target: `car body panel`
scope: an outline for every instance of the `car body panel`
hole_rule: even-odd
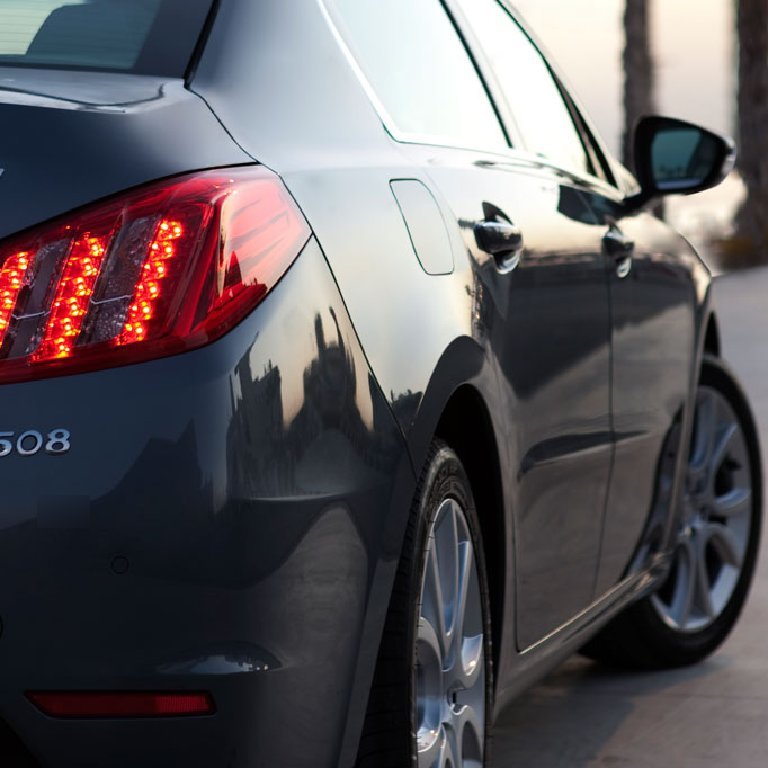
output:
[[[253,162],[252,158],[239,148],[203,102],[184,87],[184,81],[137,75],[7,68],[0,68],[0,191],[4,203],[0,212],[0,239],[81,206],[148,181],[198,169]]]
[[[630,275],[620,280],[614,273],[611,283],[612,337],[613,425],[616,443],[597,591],[602,592],[627,573],[654,507],[664,490],[659,484],[673,479],[658,477],[664,454],[680,446],[683,413],[690,399],[691,377],[695,357],[697,316],[694,277],[694,256],[688,244],[668,227],[647,214],[619,219],[618,226],[635,245]],[[666,509],[655,514],[669,517],[671,497],[666,493]],[[661,542],[661,531],[646,532],[656,536]]]
[[[487,353],[496,367],[499,384],[499,411],[507,515],[514,525],[514,541],[508,555],[516,570],[517,637],[502,646],[529,647],[591,604],[612,449],[610,425],[610,335],[607,273],[598,234],[576,189],[549,170],[534,166],[512,153],[505,157],[433,147],[407,147],[409,153],[451,203],[454,225],[461,234],[474,271],[475,336],[486,339]],[[482,221],[489,204],[519,227],[526,243],[518,265],[508,273],[476,245],[473,227]]]
[[[290,0],[279,13],[275,8],[239,7],[237,2],[223,7],[192,88],[202,95],[244,148],[281,174],[314,228],[352,315],[365,352],[407,438],[416,472],[422,463],[443,408],[457,388],[468,381],[479,387],[489,406],[500,447],[507,516],[505,520],[508,574],[520,569],[519,517],[530,510],[519,505],[517,476],[528,448],[546,444],[547,437],[563,438],[554,421],[550,433],[521,438],[520,384],[531,374],[525,353],[535,348],[536,330],[532,319],[513,345],[504,368],[498,345],[510,344],[499,322],[495,336],[484,322],[500,310],[510,313],[510,298],[477,287],[489,282],[474,254],[467,258],[467,224],[480,216],[476,205],[468,218],[453,197],[478,168],[517,166],[516,172],[546,179],[536,194],[553,197],[570,223],[568,249],[576,240],[599,272],[605,266],[602,321],[595,317],[595,351],[607,376],[611,367],[609,297],[617,304],[625,300],[620,290],[610,288],[614,276],[600,244],[609,224],[591,196],[611,198],[617,218],[638,244],[639,259],[670,260],[677,276],[672,301],[683,321],[668,343],[690,343],[704,313],[705,295],[692,289],[703,269],[679,236],[663,224],[634,216],[624,219],[618,191],[601,182],[563,176],[519,153],[491,154],[461,150],[393,141],[367,86],[321,4],[315,0]],[[573,648],[576,627],[589,626],[594,616],[607,611],[605,595],[648,588],[647,575],[659,567],[652,555],[665,547],[633,548],[624,526],[631,524],[635,539],[650,522],[655,479],[631,508],[631,519],[616,515],[606,505],[615,439],[606,388],[600,406],[571,429],[583,439],[556,469],[577,458],[562,476],[562,493],[589,467],[584,508],[592,512],[586,527],[571,529],[559,540],[573,542],[574,531],[589,541],[578,552],[583,564],[603,549],[606,563],[587,568],[584,584],[572,600],[554,604],[548,618],[536,616],[528,632],[521,623],[519,600],[507,600],[501,645],[498,690],[502,699],[519,689],[516,680],[527,679],[565,648]],[[385,187],[392,179],[418,178],[437,200],[451,237],[456,267],[452,276],[420,276],[406,233],[400,226]],[[661,437],[679,415],[674,406],[693,383],[693,353],[678,361],[679,376],[672,382],[663,409],[645,413],[642,428],[650,435],[644,449],[646,473],[658,457]],[[591,352],[584,348],[565,360],[549,360],[564,371],[561,391],[551,395],[550,404],[576,403],[585,386],[574,373]],[[232,71],[245,71],[277,56],[283,65],[255,84],[229,76]],[[250,50],[223,43],[244,33],[235,29],[235,19],[250,16],[259,30]],[[562,574],[573,573],[542,529],[531,523],[530,531],[551,554],[548,563]],[[460,339],[464,356],[475,343],[478,365],[450,361]],[[321,85],[321,64],[339,78],[340,88],[330,91]],[[548,376],[543,371],[524,394],[543,393]],[[532,587],[525,616],[543,607]],[[644,345],[660,327],[649,322],[642,328]],[[259,105],[268,104],[273,121],[258,121]],[[299,55],[284,57],[282,45],[287,38]],[[545,577],[544,594],[564,583]],[[488,370],[496,371],[497,389],[489,392]],[[539,258],[558,253],[556,246],[546,245]],[[534,226],[530,237],[545,237],[543,226]],[[510,426],[498,413],[515,413]],[[413,346],[414,329],[421,343]],[[631,560],[642,549],[644,559]],[[519,654],[518,645],[532,652]],[[380,297],[393,297],[391,306]]]
[[[397,142],[387,129],[320,0],[222,0],[203,51],[187,82],[98,73],[0,72],[0,117],[21,129],[0,129],[0,191],[12,190],[0,218],[0,238],[126,188],[182,172],[258,161],[280,174],[314,231],[311,242],[262,306],[216,344],[172,358],[94,373],[5,386],[1,430],[70,428],[74,447],[67,457],[6,458],[0,549],[1,672],[0,713],[47,766],[116,765],[353,766],[378,648],[416,482],[447,405],[460,388],[472,387],[489,414],[501,477],[502,581],[492,586],[504,599],[496,654],[496,709],[663,577],[680,477],[680,459],[661,503],[659,457],[673,427],[681,444],[690,432],[692,399],[709,311],[709,273],[680,236],[648,215],[624,212],[620,192],[597,179],[575,177],[514,150],[494,153]],[[70,723],[43,717],[22,697],[25,689],[199,689],[212,691],[219,712],[198,720]],[[436,206],[429,214],[434,235],[439,212],[449,253],[425,271],[392,184],[421,184]],[[519,266],[505,274],[476,246],[471,227],[484,216],[482,203],[493,203],[521,227],[527,245]],[[617,277],[602,240],[613,225],[635,242],[634,264],[627,278]]]
[[[366,364],[335,285],[317,246],[312,242],[257,312],[221,341],[197,351],[141,365],[4,387],[3,430],[67,427],[73,444],[67,456],[6,457],[0,553],[3,685],[0,712],[47,766],[167,764],[172,755],[189,755],[192,764],[265,765],[332,765],[337,758],[370,595],[391,579],[400,542],[391,533],[402,526],[415,481],[398,427]],[[39,714],[22,698],[27,690],[145,688],[211,690],[218,709],[217,716],[172,727],[158,752],[150,757],[136,733],[151,740],[163,725],[143,721],[86,723],[83,731]]]

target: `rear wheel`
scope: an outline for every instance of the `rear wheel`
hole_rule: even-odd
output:
[[[651,668],[680,666],[697,662],[713,652],[727,637],[739,617],[752,580],[759,546],[762,515],[762,474],[757,432],[745,395],[728,369],[717,359],[705,358],[698,387],[693,431],[686,471],[683,505],[670,572],[662,587],[618,617],[583,649],[586,655],[615,665]]]
[[[480,532],[468,479],[456,454],[447,445],[435,442],[421,478],[410,519],[384,631],[358,757],[358,768],[402,768],[409,765],[421,768],[480,768],[486,765],[492,679],[488,593]]]

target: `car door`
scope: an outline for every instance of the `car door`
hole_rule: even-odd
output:
[[[604,228],[606,252],[609,262],[612,323],[612,404],[615,453],[607,506],[597,590],[601,595],[637,568],[646,567],[648,558],[661,544],[673,499],[675,459],[680,448],[682,415],[689,396],[695,341],[695,321],[696,287],[692,276],[693,252],[684,239],[648,212],[627,214],[621,200],[610,194],[594,194],[590,201]]]
[[[451,5],[468,38],[478,41],[478,58],[490,64],[487,80],[497,94],[497,106],[512,117],[507,123],[518,144],[503,157],[482,159],[430,150],[427,168],[461,224],[468,251],[475,261],[481,289],[495,295],[491,343],[499,364],[499,383],[505,412],[507,464],[515,525],[514,565],[518,648],[528,648],[592,603],[612,450],[610,415],[610,322],[607,266],[601,247],[601,233],[583,191],[590,189],[591,162],[557,84],[539,51],[502,5],[493,0],[468,0]],[[486,227],[513,227],[525,244],[510,264],[506,254],[488,255],[493,246],[483,241]]]
[[[458,246],[455,255],[455,276],[469,274],[473,336],[484,345],[497,381],[495,398],[489,402],[496,425],[503,424],[497,435],[508,525],[507,559],[514,564],[505,588],[505,609],[504,632],[515,625],[514,605],[517,601],[518,645],[528,647],[587,607],[593,595],[611,450],[609,415],[609,318],[607,276],[594,226],[575,177],[559,166],[585,161],[583,148],[556,90],[543,121],[565,117],[567,124],[555,130],[550,145],[557,147],[565,134],[569,155],[559,164],[521,149],[512,124],[501,122],[499,104],[492,99],[462,36],[441,0],[393,0],[385,5],[376,0],[333,0],[334,21],[360,69],[364,84],[412,174],[430,189]],[[413,237],[420,217],[405,191],[415,194],[422,188],[406,179],[389,179]],[[531,44],[506,14],[504,20],[522,43]],[[546,77],[550,76],[535,48],[532,53]],[[420,191],[423,214],[433,206]],[[513,648],[516,642],[511,633],[503,639]],[[446,305],[446,317],[458,309]],[[446,271],[426,269],[436,275]]]

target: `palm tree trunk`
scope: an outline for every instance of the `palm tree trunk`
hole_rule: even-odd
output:
[[[738,0],[737,26],[739,46],[738,67],[738,138],[739,152],[738,167],[746,189],[746,199],[737,214],[735,224],[735,237],[744,263],[756,263],[768,261],[768,0]]]
[[[626,0],[624,16],[625,46],[623,53],[624,87],[624,129],[622,143],[622,161],[630,170],[634,170],[633,147],[632,143],[634,128],[639,118],[655,112],[655,96],[654,67],[651,46],[651,0]]]

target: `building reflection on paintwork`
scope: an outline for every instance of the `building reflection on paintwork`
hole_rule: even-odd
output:
[[[73,509],[80,526],[103,530],[98,557],[107,564],[116,553],[129,558],[131,574],[241,589],[269,577],[299,551],[303,539],[333,510],[347,519],[345,530],[354,531],[355,545],[373,556],[367,567],[373,569],[381,544],[381,527],[391,507],[391,474],[403,451],[402,437],[386,398],[374,380],[334,284],[317,247],[310,247],[258,310],[227,337],[237,355],[219,360],[213,347],[179,358],[191,367],[202,365],[212,373],[206,389],[189,392],[175,384],[170,390],[156,381],[154,397],[146,403],[146,417],[155,424],[156,435],[147,441],[125,444],[125,452],[134,451],[129,471],[106,493]],[[195,414],[187,423],[163,422],[166,412]],[[175,412],[162,404],[167,397],[175,401]],[[75,524],[58,516],[58,527]],[[305,296],[305,303],[297,305],[296,296]],[[44,513],[37,527],[47,525]]]
[[[362,487],[376,482],[376,475],[386,463],[392,449],[380,432],[382,421],[391,421],[391,414],[381,396],[372,377],[368,374],[368,386],[373,408],[373,424],[366,425],[357,403],[358,382],[355,360],[345,343],[338,317],[332,306],[324,316],[317,312],[314,319],[315,355],[303,371],[303,401],[294,418],[286,420],[283,406],[281,373],[279,367],[268,361],[261,376],[251,371],[251,356],[246,354],[236,367],[235,376],[239,381],[239,394],[233,397],[233,415],[227,439],[229,460],[227,467],[230,488],[249,489],[253,496],[268,497],[289,494],[333,493],[339,484],[346,481]],[[331,472],[326,471],[331,460],[334,466]]]

